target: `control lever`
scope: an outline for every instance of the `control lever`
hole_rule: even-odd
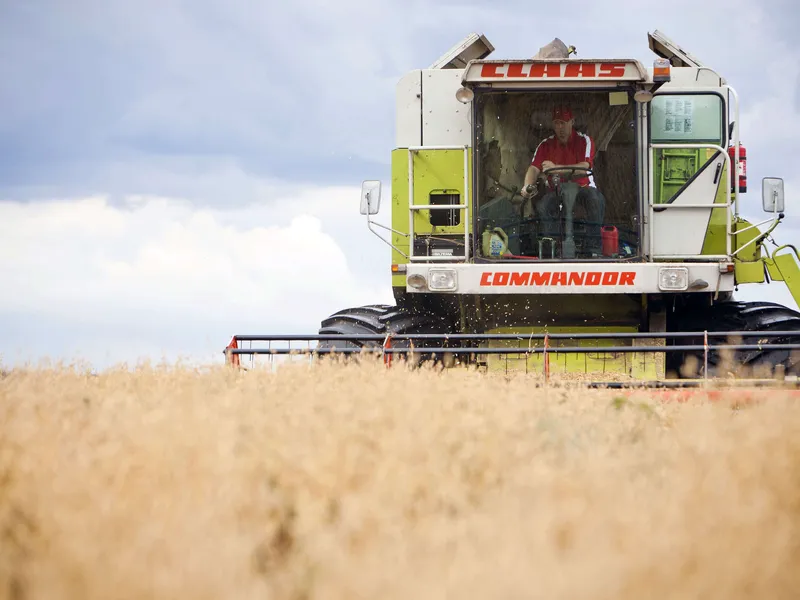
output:
[[[551,174],[553,184],[556,194],[559,199],[559,211],[560,213],[563,207],[561,189],[561,176],[557,173]]]
[[[556,246],[555,240],[551,237],[544,237],[539,240],[539,255],[540,259],[544,259],[544,246],[545,242],[549,242],[550,246],[550,258],[553,259],[555,258],[555,254]]]

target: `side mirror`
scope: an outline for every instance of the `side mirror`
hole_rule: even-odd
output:
[[[770,213],[784,213],[784,183],[782,178],[766,177],[762,179],[762,195],[763,211]]]
[[[360,210],[361,215],[374,215],[379,213],[381,189],[381,182],[379,181],[370,180],[362,183]]]

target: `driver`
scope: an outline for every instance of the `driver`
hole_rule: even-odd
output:
[[[533,184],[545,170],[573,167],[590,170],[594,165],[595,145],[589,135],[573,130],[574,120],[571,110],[566,107],[558,107],[553,111],[552,122],[554,134],[543,140],[537,147],[526,173],[521,195],[528,199],[534,194],[527,191],[528,185]],[[573,181],[580,187],[575,203],[584,206],[588,217],[587,251],[593,255],[600,255],[602,246],[600,228],[604,218],[605,198],[595,185],[593,176],[580,170],[571,171],[567,169],[561,172],[564,181]],[[543,236],[556,237],[558,233],[557,221],[559,217],[558,198],[550,177],[555,172],[549,171],[546,177],[548,190],[537,204],[536,211],[541,221]]]

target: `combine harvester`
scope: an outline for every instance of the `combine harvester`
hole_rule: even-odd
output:
[[[796,247],[786,244],[769,251],[765,245],[784,216],[783,180],[769,177],[761,182],[765,221],[753,225],[740,215],[740,196],[746,192],[746,154],[739,137],[739,106],[736,92],[724,78],[657,31],[647,36],[655,58],[650,69],[633,59],[580,59],[557,38],[531,59],[486,59],[495,49],[483,35],[472,34],[429,67],[405,74],[396,87],[396,146],[391,155],[391,227],[374,222],[382,198],[380,181],[364,181],[360,209],[371,231],[391,247],[391,280],[396,306],[374,305],[343,309],[323,321],[318,335],[236,335],[227,349],[228,360],[238,365],[240,354],[280,354],[299,350],[274,348],[277,341],[317,341],[317,354],[381,351],[386,362],[399,353],[452,365],[477,364],[485,368],[658,382],[726,376],[723,354],[729,353],[735,364],[765,369],[768,380],[794,378],[800,369],[800,313],[772,302],[735,302],[732,294],[739,285],[783,281],[800,305],[800,272]]]

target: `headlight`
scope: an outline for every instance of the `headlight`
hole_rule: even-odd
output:
[[[666,267],[659,270],[659,289],[664,290],[686,290],[688,287],[688,268],[684,267]]]
[[[451,269],[433,269],[429,271],[429,276],[428,285],[431,290],[455,290],[457,286],[456,272]]]
[[[426,286],[426,281],[424,275],[416,273],[408,276],[407,281],[409,286],[416,289],[422,289]]]

